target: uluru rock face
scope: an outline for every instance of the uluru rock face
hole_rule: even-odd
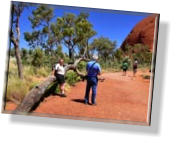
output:
[[[154,36],[155,20],[157,16],[156,14],[152,14],[152,15],[145,18],[137,24],[136,25],[129,34],[122,44],[121,47],[122,50],[125,50],[125,46],[126,44],[131,45],[133,45],[139,43],[146,45],[148,45],[150,51],[152,51],[153,47]]]

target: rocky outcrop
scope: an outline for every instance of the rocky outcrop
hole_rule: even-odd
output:
[[[153,14],[145,18],[137,24],[136,25],[129,34],[124,41],[121,46],[121,49],[124,50],[125,50],[125,45],[133,45],[138,43],[143,44],[148,46],[150,51],[152,51],[153,47],[154,36],[155,22],[157,15],[155,14]]]

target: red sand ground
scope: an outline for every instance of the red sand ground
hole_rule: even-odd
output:
[[[127,76],[122,76],[122,73],[118,72],[119,73],[105,73],[101,75],[107,79],[103,82],[99,82],[98,87],[97,102],[97,106],[87,105],[83,104],[83,102],[85,91],[86,82],[79,82],[67,93],[68,97],[64,98],[57,96],[52,95],[44,99],[44,100],[37,108],[34,112],[42,113],[77,116],[99,118],[106,119],[127,120],[132,121],[147,122],[147,107],[149,91],[149,80],[144,80],[141,76],[142,72],[138,72],[137,77],[133,78],[131,72],[128,72]],[[12,103],[8,103],[5,110],[12,110],[16,107]]]

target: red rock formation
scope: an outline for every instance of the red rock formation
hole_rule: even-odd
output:
[[[148,45],[151,52],[153,48],[154,35],[155,21],[155,20],[157,16],[156,14],[151,14],[153,15],[149,16],[141,21],[137,24],[136,25],[132,30],[124,41],[121,46],[122,51],[123,50],[125,49],[125,45],[127,44],[129,45],[133,45],[139,43],[146,45]]]

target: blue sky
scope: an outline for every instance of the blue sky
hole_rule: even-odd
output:
[[[98,33],[90,40],[94,40],[92,39],[100,36],[107,37],[112,40],[116,40],[117,42],[117,49],[121,45],[123,41],[135,25],[150,14],[147,13],[129,12],[124,11],[110,10],[95,9],[87,8],[72,7],[62,6],[56,6],[52,5],[50,6],[54,8],[54,17],[52,20],[52,22],[56,21],[57,17],[61,17],[65,13],[73,13],[77,15],[81,12],[85,12],[89,13],[89,17],[88,19],[93,26],[93,29]],[[20,48],[29,48],[28,44],[24,39],[24,32],[32,32],[33,30],[31,26],[31,24],[28,18],[32,13],[32,11],[37,8],[34,6],[28,8],[24,10],[20,18],[20,27],[21,31],[20,44]],[[67,53],[67,48],[63,46],[63,51]]]

